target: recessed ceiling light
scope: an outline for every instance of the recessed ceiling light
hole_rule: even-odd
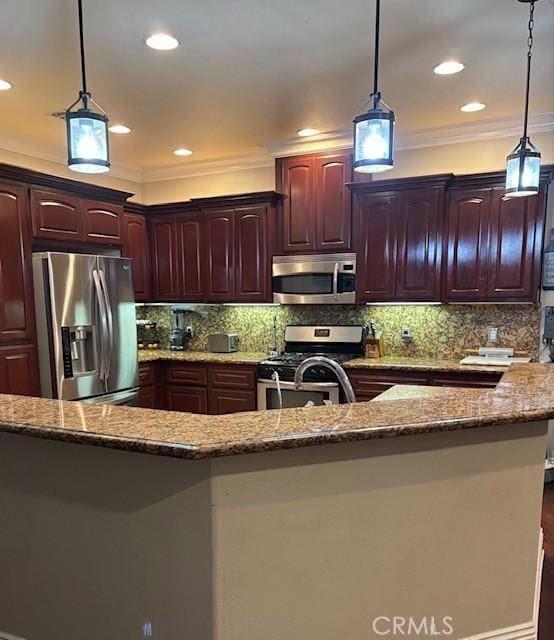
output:
[[[12,83],[2,79],[0,79],[0,91],[3,91],[11,89],[13,87]]]
[[[460,106],[460,110],[463,112],[475,112],[480,111],[486,108],[486,104],[485,103],[477,102],[471,102]]]
[[[464,69],[465,65],[458,61],[452,60],[443,62],[435,66],[433,70],[435,74],[442,75],[446,75],[455,74],[460,72]]]
[[[109,127],[109,131],[112,133],[119,134],[127,134],[131,132],[130,128],[122,124],[116,124]]]
[[[174,154],[178,156],[188,156],[192,154],[192,150],[185,148],[178,148],[173,151]]]
[[[172,36],[168,34],[162,33],[157,33],[151,35],[145,39],[146,45],[153,49],[160,50],[171,50],[177,48],[179,44],[178,40]]]
[[[320,133],[319,129],[308,127],[306,128],[302,128],[298,130],[296,132],[298,136],[303,137],[307,137],[316,135]]]

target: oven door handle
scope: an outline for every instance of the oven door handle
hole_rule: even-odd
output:
[[[333,277],[333,291],[334,299],[338,301],[338,280],[339,268],[339,264],[337,261],[334,266]]]

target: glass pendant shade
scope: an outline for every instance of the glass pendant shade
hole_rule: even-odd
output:
[[[375,173],[384,171],[392,168],[394,163],[393,158],[393,145],[395,116],[393,111],[375,108],[354,118],[354,161],[353,165],[354,171],[361,173]]]
[[[507,157],[506,188],[506,197],[517,197],[530,196],[538,193],[539,189],[540,175],[540,161],[541,155],[537,148],[530,142],[529,138],[523,137],[515,148]]]
[[[74,171],[84,173],[103,173],[109,171],[108,118],[104,115],[84,108],[73,111],[66,111],[68,154],[68,168]]]

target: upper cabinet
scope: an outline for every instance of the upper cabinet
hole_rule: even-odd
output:
[[[538,298],[540,267],[545,209],[545,184],[541,186],[538,196],[518,198],[505,198],[504,187],[480,185],[479,189],[467,184],[468,176],[460,186],[454,185],[450,191],[446,237],[444,298],[448,301],[496,301],[533,302]]]
[[[180,299],[187,301],[202,301],[204,297],[204,285],[203,278],[204,268],[202,263],[203,219],[202,214],[187,214],[182,216],[178,216],[176,221],[177,231],[179,290]]]
[[[205,298],[211,301],[232,301],[234,297],[234,269],[235,255],[234,246],[235,224],[235,214],[233,209],[222,209],[205,213],[204,226],[204,241],[203,245],[205,269]]]
[[[352,155],[350,151],[330,154],[316,154],[278,159],[276,163],[276,176],[277,190],[283,194],[281,209],[282,241],[282,253],[337,252],[349,250],[351,246],[351,196],[346,184],[351,180],[352,168]]]
[[[152,296],[155,301],[172,301],[179,300],[179,291],[178,268],[179,262],[177,228],[176,216],[164,216],[152,220],[149,226],[150,237],[152,250]]]
[[[441,235],[445,187],[449,176],[437,176],[426,179],[409,179],[371,183],[359,183],[350,186],[356,195],[355,200],[354,233],[357,258],[358,302],[439,300],[440,293]]]
[[[0,343],[22,342],[34,339],[35,332],[34,319],[34,306],[30,236],[28,225],[28,206],[26,192],[23,187],[0,183]]]
[[[33,237],[37,239],[81,243],[123,245],[123,207],[117,204],[101,203],[95,201],[53,191],[30,189],[30,199]]]
[[[151,295],[149,250],[146,220],[144,215],[126,212],[124,215],[124,223],[125,227],[124,231],[125,243],[123,252],[124,256],[132,259],[132,275],[134,292],[136,301],[145,301],[149,300]]]

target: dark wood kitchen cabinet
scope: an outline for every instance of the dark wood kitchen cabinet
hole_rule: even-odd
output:
[[[505,198],[504,187],[497,185],[474,188],[464,185],[450,189],[446,238],[446,272],[444,298],[448,301],[474,301],[532,302],[537,299],[540,275],[540,266],[545,208],[545,185],[543,184],[537,196],[520,198]]]
[[[351,245],[351,196],[346,184],[351,180],[352,166],[352,158],[351,151],[331,154],[316,154],[278,159],[276,163],[276,176],[277,190],[284,194],[281,208],[282,226],[282,253],[338,252],[348,250]]]
[[[124,255],[132,260],[132,271],[133,285],[135,296],[135,300],[141,302],[149,300],[151,296],[150,276],[151,275],[148,237],[146,220],[143,215],[131,213],[124,213],[124,223],[125,227],[124,232],[125,242],[123,251]]]
[[[208,392],[206,388],[187,386],[171,385],[167,385],[165,389],[165,409],[172,411],[179,411],[203,414],[208,414]]]
[[[235,229],[235,214],[234,209],[211,210],[204,214],[204,240],[203,244],[205,269],[205,298],[210,301],[233,301],[234,297],[235,269],[235,251],[234,247]]]
[[[179,300],[184,301],[202,301],[205,295],[203,277],[204,268],[202,264],[203,242],[203,214],[189,214],[177,217],[178,261],[179,283]]]
[[[35,238],[80,242],[83,237],[83,217],[81,212],[80,199],[76,196],[46,191],[31,189],[30,194],[30,200],[33,234]]]
[[[34,311],[34,302],[30,232],[28,225],[28,204],[26,192],[23,187],[7,184],[0,184],[0,343],[14,343],[34,340],[35,334]]]
[[[40,386],[38,372],[38,359],[35,346],[31,344],[18,345],[0,346],[0,393],[35,396],[40,396]]]
[[[426,179],[405,179],[401,181],[388,181],[352,184],[351,188],[355,194],[355,212],[354,216],[355,244],[357,255],[357,298],[359,302],[438,300],[440,295],[441,235],[445,189],[448,176],[438,176]]]
[[[235,213],[235,291],[234,300],[238,302],[266,302],[272,300],[271,281],[271,261],[273,253],[275,234],[275,218],[273,208],[264,206],[237,209]]]
[[[210,415],[220,415],[238,412],[256,411],[256,392],[233,389],[227,389],[211,388],[209,391],[208,406]]]
[[[175,301],[179,299],[178,258],[178,240],[176,230],[176,216],[165,216],[158,218],[154,218],[149,224],[152,252],[152,295],[155,301]]]
[[[89,200],[82,200],[81,203],[83,223],[83,240],[88,243],[100,244],[119,245],[123,244],[124,230],[124,226],[123,207],[115,204],[93,202]]]

